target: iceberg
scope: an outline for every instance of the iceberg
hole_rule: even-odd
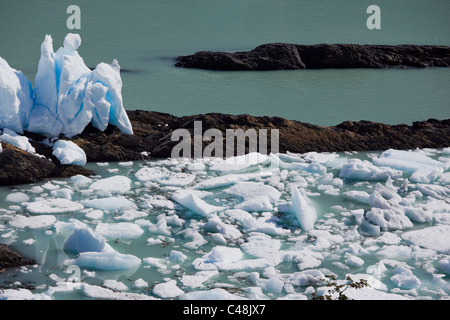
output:
[[[77,50],[81,44],[81,37],[77,34],[68,33],[65,38],[63,46],[54,53],[51,35],[46,35],[41,47],[41,54],[33,90],[31,83],[21,72],[11,68],[5,60],[0,57],[0,129],[9,129],[20,134],[26,131],[41,134],[48,137],[55,137],[62,134],[68,137],[72,137],[82,132],[89,123],[101,131],[105,130],[108,124],[116,126],[125,134],[133,134],[132,127],[124,107],[121,93],[122,83],[120,75],[120,67],[116,59],[111,64],[101,63],[92,71],[86,66],[82,57],[78,54]]]
[[[301,227],[304,231],[308,232],[314,229],[314,225],[317,219],[317,215],[316,210],[309,199],[306,195],[303,189],[299,189],[294,187],[292,191],[292,203],[293,211]]]

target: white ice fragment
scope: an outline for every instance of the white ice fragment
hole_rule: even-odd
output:
[[[244,298],[235,294],[230,293],[224,289],[218,288],[213,288],[215,289],[206,290],[194,291],[182,294],[179,297],[180,300],[242,300],[246,298]]]
[[[64,261],[65,265],[76,265],[97,270],[121,270],[135,268],[141,264],[141,260],[133,255],[127,254],[123,254],[113,251],[103,251],[101,252],[84,252],[80,253],[76,259],[71,259]]]
[[[243,181],[254,180],[271,176],[273,174],[270,172],[258,172],[254,173],[230,174],[222,176],[217,177],[208,179],[200,182],[193,187],[193,189],[199,189],[204,190],[224,187],[227,186],[238,183]]]
[[[98,223],[95,229],[96,233],[108,239],[130,239],[139,238],[145,231],[138,225],[134,223],[124,222],[120,222],[118,223]]]
[[[138,279],[133,283],[132,288],[135,289],[140,289],[147,288],[149,285],[144,279],[140,278]]]
[[[59,160],[61,164],[66,165],[78,165],[83,166],[87,163],[87,158],[85,152],[77,145],[74,142],[66,140],[59,140],[54,143],[52,155],[53,155]]]
[[[115,291],[124,291],[128,290],[128,287],[122,282],[112,279],[107,279],[103,282],[103,286],[104,286]]]
[[[53,225],[56,221],[56,220],[55,216],[51,215],[43,215],[27,217],[20,215],[15,215],[14,217],[9,223],[10,226],[15,228],[24,229],[28,228],[31,229],[36,229],[47,228]]]
[[[210,165],[209,170],[213,171],[226,172],[239,171],[247,169],[254,166],[266,164],[270,162],[269,156],[254,152],[250,153],[244,155],[226,158],[227,159],[222,159],[216,158],[214,162]]]
[[[107,178],[104,178],[96,181],[89,186],[89,189],[96,191],[107,191],[113,193],[124,193],[128,192],[131,188],[131,180],[125,176],[118,175]]]
[[[26,193],[20,192],[12,192],[14,193],[10,193],[7,195],[5,200],[9,202],[13,202],[18,203],[26,202],[30,200],[30,198]]]
[[[243,198],[245,200],[234,207],[237,209],[240,209],[253,212],[270,211],[273,209],[273,205],[280,199],[281,193],[276,189],[271,186],[256,182],[239,182],[233,186],[223,191]]]
[[[183,294],[185,292],[179,288],[178,288],[176,280],[170,280],[164,283],[160,283],[156,284],[153,288],[153,294],[154,294],[162,298],[175,298]]]
[[[85,176],[81,175],[75,175],[70,178],[70,181],[79,188],[84,187],[92,183],[93,181],[93,180]]]
[[[133,202],[122,196],[115,197],[111,197],[95,199],[85,200],[80,201],[85,207],[97,209],[113,211],[116,210],[123,210],[135,208],[136,205]]]
[[[95,299],[121,300],[154,300],[155,298],[150,296],[146,294],[142,294],[122,292],[116,292],[110,289],[104,288],[99,286],[91,285],[86,283],[82,283],[81,288],[81,292],[88,297]]]
[[[309,199],[304,192],[304,190],[294,187],[292,190],[292,206],[294,214],[301,227],[304,231],[308,232],[314,229],[314,225],[317,219],[317,215],[316,210]]]
[[[405,267],[399,265],[399,266],[395,267],[393,270],[394,275],[390,278],[399,288],[408,290],[416,287],[420,285],[421,281],[415,276],[414,275],[411,270]]]
[[[358,257],[354,255],[350,255],[345,261],[348,266],[353,267],[360,267],[364,265],[364,260],[359,257]]]
[[[394,178],[398,178],[402,176],[402,171],[396,170],[389,168],[384,168],[378,167],[372,164],[366,160],[363,161],[358,159],[350,159],[349,162],[343,165],[340,171],[339,177],[344,179],[359,180],[385,180],[389,177]]]
[[[402,239],[403,239],[421,247],[434,250],[441,253],[450,254],[450,225],[440,225],[406,232],[401,235]]]
[[[439,177],[444,172],[444,164],[441,162],[431,158],[424,153],[416,151],[409,151],[389,149],[389,150],[383,152],[378,158],[374,158],[373,161],[376,165],[389,167],[412,173],[410,180],[415,182],[424,183],[430,183]]]
[[[222,207],[216,206],[209,204],[200,198],[194,190],[180,190],[172,194],[172,199],[177,202],[181,205],[191,210],[200,215],[205,217],[214,212],[221,211],[226,208]]]
[[[181,282],[185,287],[196,288],[204,287],[203,283],[205,282],[212,277],[218,275],[220,271],[214,270],[202,270],[204,271],[200,271],[193,275],[186,275],[186,274],[181,277]]]
[[[78,211],[84,208],[82,204],[65,199],[47,199],[45,200],[35,201],[27,204],[26,210],[33,214],[51,214],[66,213]]]
[[[440,267],[445,273],[450,275],[450,257],[448,257],[441,260],[440,259],[439,265]]]
[[[35,149],[30,143],[27,137],[19,135],[15,132],[7,128],[3,128],[3,133],[0,137],[0,141],[8,143],[20,149],[30,153],[36,153]]]
[[[163,167],[144,167],[139,170],[135,175],[139,181],[150,181],[158,183],[165,186],[186,186],[192,183],[196,176],[192,174],[180,172],[173,172]]]

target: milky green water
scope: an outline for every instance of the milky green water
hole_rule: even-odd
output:
[[[180,115],[214,112],[278,116],[324,125],[334,125],[346,120],[369,120],[395,124],[435,118],[441,119],[450,117],[448,84],[450,80],[449,69],[327,70],[253,72],[217,72],[174,68],[174,57],[194,53],[201,50],[236,51],[251,49],[263,43],[276,42],[300,43],[419,44],[450,45],[449,0],[375,1],[381,9],[381,30],[369,30],[366,26],[367,15],[366,10],[373,1],[347,0],[342,1],[266,0],[226,1],[212,0],[92,1],[2,0],[0,6],[0,54],[12,67],[22,70],[33,82],[40,54],[39,49],[46,33],[53,35],[55,51],[60,47],[67,32],[78,32],[83,39],[79,51],[88,66],[94,67],[100,62],[109,62],[117,58],[122,68],[124,106],[130,110],[139,109],[160,111]],[[67,30],[67,6],[77,4],[81,10],[81,30]]]

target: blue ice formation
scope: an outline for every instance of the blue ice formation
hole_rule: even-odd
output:
[[[34,91],[30,82],[22,73],[10,67],[6,61],[0,57],[0,129],[9,129],[21,134],[25,131],[38,133],[48,137],[55,137],[61,134],[67,137],[72,137],[82,132],[89,123],[103,132],[109,124],[117,127],[125,134],[133,134],[132,127],[124,107],[121,93],[122,83],[120,75],[120,67],[116,59],[111,64],[101,63],[92,71],[87,67],[77,50],[81,44],[81,37],[77,34],[68,34],[65,38],[63,47],[54,52],[52,38],[47,34],[41,46],[41,55],[35,80]]]

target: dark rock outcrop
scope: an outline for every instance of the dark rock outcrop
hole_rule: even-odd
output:
[[[19,253],[10,247],[6,245],[2,244],[0,244],[0,271],[3,269],[19,267],[22,266],[35,264],[35,261],[28,259],[25,258]]]
[[[230,53],[226,52],[201,51],[191,55],[177,57],[178,62],[174,65],[178,67],[208,69],[213,70],[277,70],[339,68],[378,68],[401,67],[448,67],[450,63],[450,47],[446,46],[416,45],[370,45],[348,44],[331,44],[301,45],[281,43],[263,44],[250,51]]]
[[[450,119],[444,120],[432,119],[415,123],[409,126],[404,124],[390,125],[365,121],[348,121],[335,126],[319,126],[297,121],[275,117],[243,115],[234,115],[215,113],[178,117],[164,113],[137,110],[127,112],[134,130],[134,135],[124,135],[118,129],[110,125],[103,133],[89,125],[82,134],[72,137],[72,141],[82,148],[86,153],[88,162],[119,161],[132,161],[145,159],[170,157],[173,148],[180,141],[171,141],[172,132],[177,129],[187,129],[193,138],[195,121],[201,121],[202,132],[213,128],[222,131],[223,145],[226,146],[226,129],[254,129],[258,133],[258,129],[279,129],[279,152],[303,153],[313,151],[322,152],[367,151],[393,149],[441,148],[450,146]],[[39,154],[46,156],[46,158],[37,157],[3,142],[3,150],[0,154],[0,185],[11,185],[36,182],[46,178],[67,177],[77,174],[92,175],[91,171],[79,166],[63,166],[51,155],[52,149],[38,142],[39,136],[29,135],[33,140],[33,145]],[[267,151],[271,150],[269,137]],[[210,142],[203,142],[204,148]]]
[[[3,150],[0,154],[0,186],[33,183],[44,179],[60,177],[69,177],[77,174],[92,175],[92,172],[80,166],[64,166],[59,164],[56,158],[51,161],[47,158],[34,155],[6,143],[2,143]],[[51,153],[51,149],[35,142],[35,146],[39,146],[37,150],[46,151],[42,153]]]

